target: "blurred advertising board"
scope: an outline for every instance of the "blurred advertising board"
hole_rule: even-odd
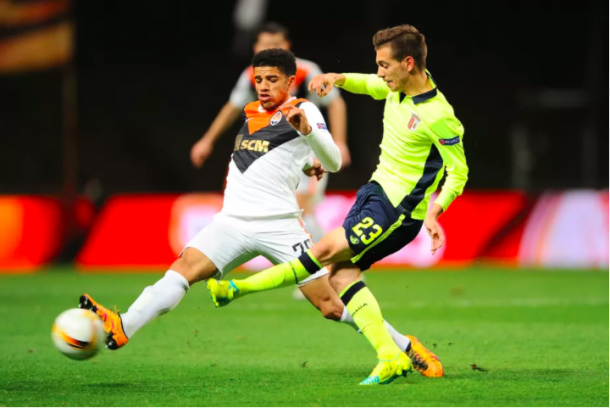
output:
[[[52,260],[57,256],[62,244],[61,240],[63,228],[62,209],[59,201],[53,198],[33,196],[0,196],[0,274],[4,270],[23,272],[31,271]]]
[[[430,240],[423,228],[414,242],[375,265],[386,268],[467,267],[480,260],[514,266],[608,268],[608,192],[573,191],[544,194],[538,197],[530,197],[519,191],[468,191],[463,194],[439,220],[446,234],[446,246],[433,257],[430,253]],[[172,263],[192,236],[212,221],[213,217],[222,207],[222,194],[206,194],[164,195],[118,195],[109,200],[96,220],[85,244],[76,259],[80,270],[165,269]],[[316,214],[322,226],[328,231],[340,226],[355,198],[355,192],[329,194],[318,207]],[[269,266],[268,261],[258,257],[245,265],[246,269],[257,270]]]
[[[70,244],[67,229],[70,224],[79,234],[80,240],[85,234],[95,218],[95,212],[92,202],[82,197],[78,197],[73,204],[69,207],[58,198],[50,196],[18,195],[0,196],[0,273],[23,273],[36,271],[42,266],[49,264],[55,261]]]

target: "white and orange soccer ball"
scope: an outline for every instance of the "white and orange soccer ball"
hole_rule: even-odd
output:
[[[52,327],[52,340],[58,350],[66,356],[74,360],[84,360],[92,357],[104,346],[106,334],[103,328],[103,324],[100,318],[93,312],[89,310],[75,308],[67,310],[60,314],[56,319]]]

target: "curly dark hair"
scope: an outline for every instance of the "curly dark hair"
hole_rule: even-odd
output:
[[[292,52],[284,49],[275,48],[261,51],[255,55],[252,61],[252,67],[275,67],[277,68],[288,77],[295,75],[297,70],[295,57]]]

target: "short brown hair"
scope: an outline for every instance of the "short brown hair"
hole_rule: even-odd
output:
[[[267,22],[260,27],[257,33],[257,37],[264,33],[271,34],[282,34],[285,40],[291,41],[290,40],[289,30],[284,26],[278,23],[274,22]]]
[[[387,43],[391,46],[393,57],[397,60],[402,60],[408,56],[413,57],[417,68],[421,70],[425,69],[426,64],[427,48],[424,35],[419,32],[416,28],[410,25],[402,25],[394,27],[380,30],[373,36],[373,44],[376,50]]]

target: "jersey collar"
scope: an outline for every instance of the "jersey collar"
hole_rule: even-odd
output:
[[[423,93],[418,95],[412,96],[412,99],[414,104],[418,104],[426,101],[434,97],[438,94],[438,89],[436,83],[432,77],[428,70],[426,70],[426,73],[428,77],[432,82],[434,86],[434,88],[429,91]],[[406,96],[405,94],[401,94],[401,102],[403,101]]]

